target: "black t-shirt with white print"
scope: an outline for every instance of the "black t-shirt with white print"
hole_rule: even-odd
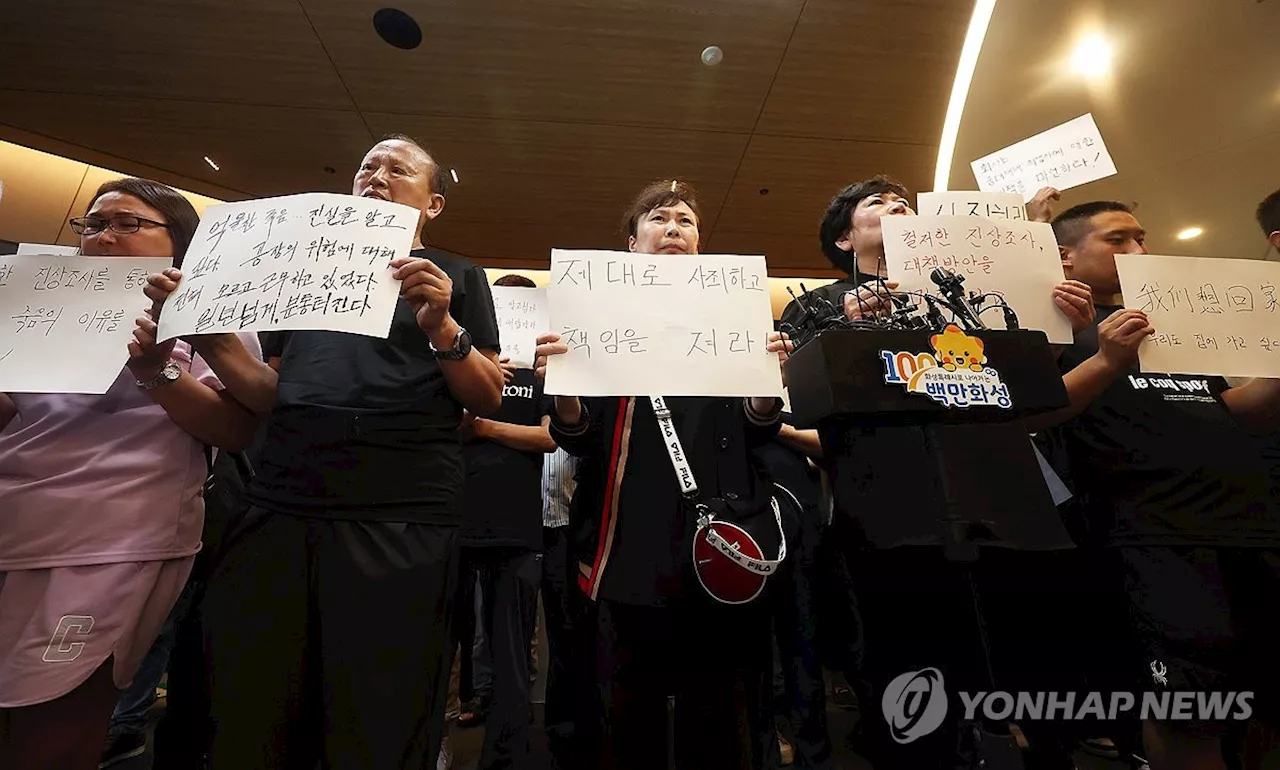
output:
[[[1136,365],[1122,375],[1082,413],[1059,428],[1067,448],[1076,492],[1083,497],[1090,532],[1109,545],[1230,546],[1280,546],[1280,517],[1270,496],[1267,470],[1253,440],[1238,424],[1220,397],[1230,386],[1219,376],[1141,373]],[[1080,334],[1059,360],[1063,372],[1069,371],[1098,352],[1097,326]],[[1099,306],[1098,323],[1121,308]]]
[[[542,550],[542,467],[545,457],[544,452],[527,452],[511,448],[490,440],[481,440],[464,446],[466,473],[463,520],[460,532],[461,543],[468,546],[508,546]],[[488,419],[519,426],[538,426],[549,406],[531,368],[516,370],[511,382],[504,384],[502,406]]]

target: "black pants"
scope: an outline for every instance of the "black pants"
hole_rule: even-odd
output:
[[[772,632],[777,647],[785,695],[780,704],[771,697],[766,705],[765,733],[762,737],[766,753],[766,767],[781,766],[773,715],[785,716],[794,728],[795,767],[811,770],[826,770],[834,767],[831,742],[827,727],[824,674],[818,646],[817,616],[814,604],[814,587],[819,578],[816,560],[819,532],[816,525],[807,522],[793,546],[781,571],[770,577],[766,592],[772,615]],[[774,677],[769,677],[767,694],[772,695]]]
[[[668,696],[675,695],[675,759],[679,770],[752,770],[761,766],[763,753],[759,737],[760,702],[769,653],[768,609],[762,602],[744,607],[719,606],[710,600],[688,599],[673,607],[646,607],[602,601],[599,606],[599,657],[601,693],[607,725],[601,768],[647,770],[668,766]]]
[[[529,727],[531,719],[530,647],[535,628],[538,592],[542,575],[542,554],[523,548],[493,547],[463,547],[462,558],[464,580],[470,581],[472,575],[478,576],[478,587],[482,596],[482,615],[477,621],[483,625],[492,668],[493,686],[482,751],[478,767],[488,770],[525,767],[529,760]],[[464,658],[469,654],[475,633],[458,634],[457,644],[465,645]]]
[[[542,596],[549,653],[544,720],[552,754],[559,768],[594,768],[592,762],[599,749],[599,727],[601,719],[595,669],[597,621],[592,605],[576,584],[576,567],[570,556],[570,527],[544,528]]]
[[[314,769],[318,761],[330,769],[433,767],[443,738],[443,709],[447,692],[449,624],[457,560],[454,529],[418,524],[326,520],[288,516],[253,508],[232,534],[211,578],[203,609],[212,667],[211,710],[215,732],[211,756],[214,770],[251,768]]]

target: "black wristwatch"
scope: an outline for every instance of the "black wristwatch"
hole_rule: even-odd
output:
[[[461,327],[454,340],[453,348],[446,350],[439,350],[429,341],[429,345],[437,359],[455,361],[464,359],[469,355],[472,349],[472,338],[468,331]]]

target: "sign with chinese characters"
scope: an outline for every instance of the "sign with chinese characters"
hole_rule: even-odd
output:
[[[942,298],[942,293],[930,277],[936,269],[950,270],[963,280],[963,291],[987,296],[980,312],[980,319],[992,329],[1008,329],[1001,301],[1009,306],[1016,316],[1019,328],[1043,330],[1051,343],[1069,344],[1073,338],[1070,322],[1052,301],[1052,289],[1065,279],[1051,225],[1036,222],[998,220],[964,216],[888,216],[881,218],[888,278],[900,284],[898,291],[918,294],[911,301],[924,306],[920,293]],[[942,309],[945,318],[950,311]]]
[[[549,358],[545,391],[549,395],[608,396],[781,396],[782,386],[778,355],[765,350],[773,325],[765,260],[763,256],[638,254],[626,252],[552,250],[548,297],[551,327],[569,347],[569,353]]]
[[[1064,190],[1114,175],[1118,172],[1091,114],[1086,114],[972,162],[971,166],[981,191],[1017,193],[1027,202],[1044,186]]]
[[[966,334],[959,326],[949,325],[943,331],[930,336],[931,352],[921,352],[882,350],[886,384],[903,386],[908,392],[924,395],[950,408],[967,408],[975,406],[994,406],[1006,409],[1012,408],[1012,399],[998,372],[987,360],[984,340]]]
[[[964,191],[944,191],[940,192],[919,192],[918,197],[917,213],[921,215],[934,216],[970,216],[983,217],[995,220],[1010,220],[1019,221],[1027,219],[1024,201],[1021,196],[1015,193]]]
[[[183,261],[181,284],[165,303],[160,320],[161,340],[191,334],[311,329],[346,332],[386,338],[401,288],[388,265],[394,258],[408,256],[417,229],[419,213],[408,206],[375,199],[328,193],[307,194],[210,206],[206,210]]]
[[[104,394],[119,375],[129,356],[127,346],[132,339],[136,321],[151,303],[142,293],[148,275],[170,266],[169,258],[89,257],[57,255],[0,256],[0,361],[0,392]]]
[[[491,290],[500,334],[501,356],[509,358],[513,365],[522,368],[533,368],[537,337],[549,331],[550,327],[547,310],[547,292],[545,288],[502,286],[492,286]]]
[[[1256,260],[1145,255],[1115,255],[1126,308],[1144,311],[1156,332],[1140,346],[1140,364],[1143,372],[1215,375],[1233,377],[1280,377],[1280,310],[1277,306],[1277,290],[1280,285],[1280,263]]]

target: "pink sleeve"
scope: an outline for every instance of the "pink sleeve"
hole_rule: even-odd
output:
[[[195,354],[194,360],[190,360],[191,352],[190,347],[185,343],[181,341],[175,344],[174,358],[184,363],[179,356],[179,347],[183,348],[182,355],[187,357],[190,362],[190,373],[200,382],[215,390],[222,390],[223,386],[217,376],[201,356]],[[237,335],[248,352],[258,360],[262,360],[262,351],[257,334],[253,333],[241,333]]]

